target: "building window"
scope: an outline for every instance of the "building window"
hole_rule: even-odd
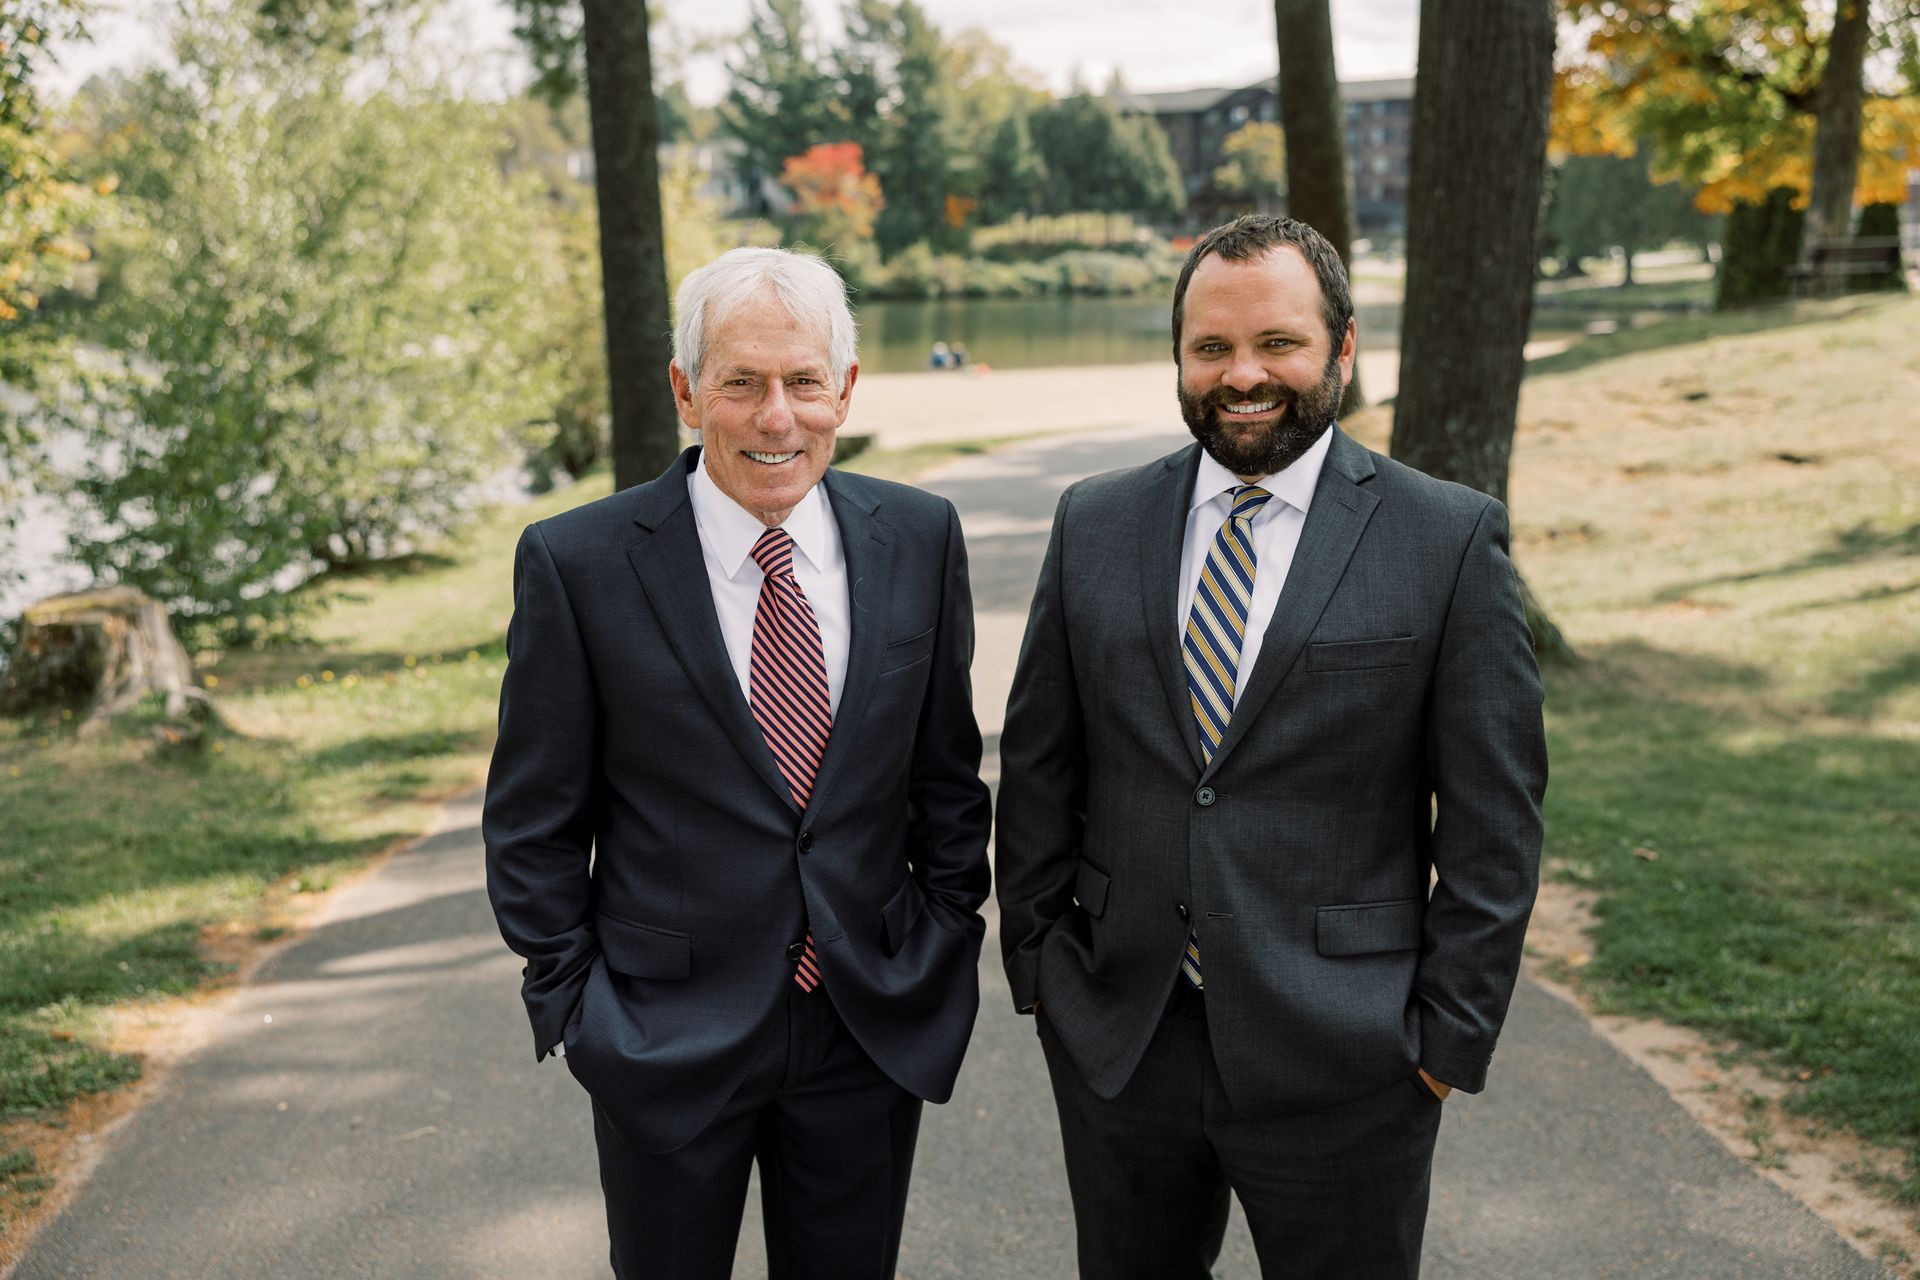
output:
[[[1235,125],[1240,125],[1248,119],[1250,113],[1248,107],[1244,104],[1236,104],[1230,110],[1230,120]]]

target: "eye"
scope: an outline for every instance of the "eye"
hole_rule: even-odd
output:
[[[1226,349],[1226,344],[1218,342],[1205,342],[1198,345],[1196,349],[1200,354],[1216,354]]]
[[[1291,339],[1277,337],[1268,340],[1267,345],[1271,347],[1283,347],[1295,345]]]

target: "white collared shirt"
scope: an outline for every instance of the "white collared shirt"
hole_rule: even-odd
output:
[[[1255,582],[1241,657],[1236,670],[1236,699],[1253,669],[1292,562],[1331,441],[1331,426],[1292,464],[1279,473],[1254,482],[1274,496],[1252,518],[1252,537],[1256,558]],[[1176,644],[1184,635],[1202,569],[1215,538],[1232,510],[1230,491],[1245,483],[1203,450],[1190,500],[1181,560],[1181,586],[1176,623]]]
[[[689,490],[712,596],[724,641],[744,698],[751,695],[750,658],[754,622],[764,574],[749,553],[767,526],[720,490],[706,469],[703,456],[690,479]],[[844,684],[850,645],[849,592],[842,539],[823,484],[815,484],[781,525],[795,542],[794,574],[819,623],[832,712],[837,715]]]

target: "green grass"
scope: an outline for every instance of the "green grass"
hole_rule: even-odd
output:
[[[1548,855],[1561,874],[1600,891],[1593,961],[1580,975],[1605,1009],[1659,1016],[1735,1042],[1791,1084],[1788,1106],[1907,1153],[1897,1195],[1920,1206],[1920,756],[1920,301],[1846,302],[1689,322],[1690,336],[1665,342],[1649,331],[1620,335],[1610,360],[1560,361],[1560,376],[1542,376],[1540,361],[1525,386],[1513,481],[1517,565],[1587,661],[1550,674],[1548,717],[1554,771],[1548,798]]]
[[[227,938],[270,941],[287,933],[287,909],[328,888],[378,852],[426,829],[439,799],[478,783],[491,745],[509,614],[513,547],[524,524],[605,494],[611,483],[603,472],[536,501],[491,514],[439,552],[312,584],[319,606],[305,644],[218,654],[207,666],[208,681],[234,730],[175,747],[159,742],[151,710],[127,718],[106,735],[81,740],[69,716],[0,721],[0,1003],[0,1121],[51,1118],[77,1097],[121,1086],[140,1077],[140,1059],[113,1049],[113,1013],[194,992],[229,972]],[[901,478],[997,441],[897,451],[870,450],[848,468]],[[43,1187],[0,1172],[0,1223]],[[0,1171],[26,1155],[0,1141]]]

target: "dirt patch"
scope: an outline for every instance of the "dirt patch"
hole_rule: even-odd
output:
[[[1591,961],[1594,893],[1575,884],[1549,879],[1543,881],[1528,933],[1526,971],[1540,986],[1579,1009],[1608,1042],[1654,1078],[1689,1114],[1730,1151],[1824,1219],[1863,1254],[1886,1265],[1897,1277],[1920,1277],[1920,1218],[1862,1181],[1892,1178],[1902,1170],[1901,1154],[1790,1113],[1783,1104],[1795,1086],[1734,1057],[1734,1046],[1658,1020],[1596,1014],[1579,984],[1578,972]]]

